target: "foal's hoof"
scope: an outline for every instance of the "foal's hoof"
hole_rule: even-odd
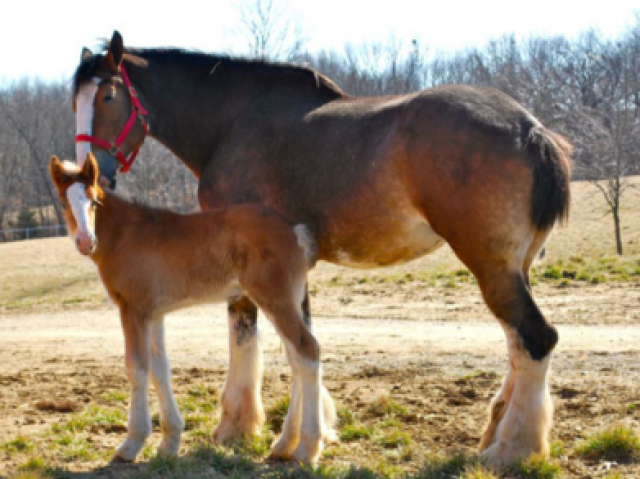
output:
[[[133,459],[129,459],[125,457],[118,453],[116,453],[112,459],[111,458],[110,464],[131,464],[134,462],[135,458]]]
[[[325,444],[334,444],[339,442],[339,437],[335,429],[329,429],[327,430],[326,430],[323,436],[323,440]]]

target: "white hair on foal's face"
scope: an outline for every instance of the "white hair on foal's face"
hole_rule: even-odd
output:
[[[91,209],[92,201],[88,198],[85,184],[78,182],[74,182],[67,190],[66,195],[77,226],[75,237],[76,246],[81,253],[86,255],[90,254],[95,250],[96,242],[93,219],[91,216]]]
[[[94,112],[94,101],[98,90],[98,86],[101,80],[96,77],[82,86],[79,90],[76,99],[76,135],[82,134],[91,135],[92,131]],[[91,144],[86,141],[76,142],[76,160],[78,165],[82,166],[86,159],[87,155],[91,150]]]

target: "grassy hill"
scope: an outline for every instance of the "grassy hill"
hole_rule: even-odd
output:
[[[640,177],[631,181],[639,188],[628,190],[622,206],[621,215],[625,257],[616,257],[613,223],[601,194],[594,186],[587,183],[574,183],[571,219],[567,227],[555,229],[548,242],[546,258],[534,266],[534,281],[544,281],[563,285],[570,281],[577,285],[587,287],[591,284],[612,281],[640,283]],[[83,307],[92,308],[104,306],[107,301],[95,268],[91,262],[77,253],[73,244],[68,238],[53,238],[12,243],[0,244],[0,312],[24,312]],[[400,283],[415,282],[431,287],[447,287],[475,282],[448,247],[444,247],[433,254],[402,266],[369,271],[347,269],[322,262],[311,274],[311,290],[333,287],[347,288],[364,282],[376,284],[381,288]]]

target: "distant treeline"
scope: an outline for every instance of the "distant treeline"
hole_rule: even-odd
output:
[[[533,37],[523,41],[506,35],[483,46],[449,55],[431,55],[427,47],[414,40],[403,42],[394,38],[385,43],[346,47],[343,52],[306,53],[300,49],[286,59],[309,65],[331,78],[346,92],[353,95],[388,95],[404,93],[448,83],[461,83],[493,87],[502,90],[524,105],[547,126],[566,135],[575,146],[574,179],[619,179],[640,172],[640,15],[633,26],[611,40],[593,29],[572,40],[562,37]],[[19,226],[20,218],[30,218],[30,222],[37,225],[62,223],[62,214],[47,174],[48,159],[53,153],[63,158],[74,158],[75,121],[70,104],[70,84],[25,80],[0,86],[0,227]],[[189,172],[171,154],[156,142],[148,140],[131,173],[119,181],[118,189],[139,200],[184,211],[197,208],[196,182]]]

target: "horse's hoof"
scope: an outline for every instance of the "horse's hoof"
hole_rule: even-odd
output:
[[[294,460],[306,464],[313,465],[317,464],[324,448],[323,440],[319,438],[314,439],[302,436],[297,447],[293,452],[292,456]]]
[[[272,451],[268,457],[268,461],[275,461],[280,462],[285,461],[289,461],[292,459],[292,455],[284,452],[280,452]]]
[[[273,442],[270,454],[270,459],[282,461],[290,461],[293,457],[293,453],[299,443],[299,439],[296,437],[290,437],[288,438],[282,435]]]

